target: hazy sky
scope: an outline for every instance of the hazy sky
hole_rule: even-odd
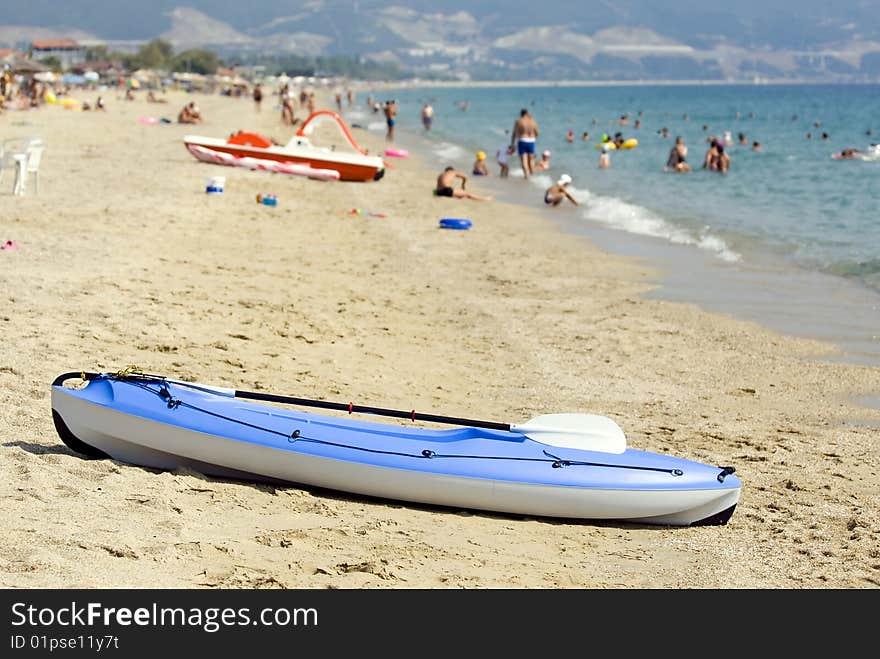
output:
[[[464,11],[477,17],[485,35],[491,37],[536,25],[567,25],[586,35],[611,26],[641,26],[686,42],[720,38],[775,47],[795,47],[856,37],[880,40],[880,0],[614,0],[544,0],[536,13],[535,0],[383,0],[3,0],[2,24],[13,25],[66,26],[79,28],[108,39],[142,39],[155,37],[171,27],[166,11],[179,6],[190,6],[245,33],[259,29],[312,32],[344,39],[349,32],[369,30],[379,11],[392,7],[407,7],[422,13],[452,13]],[[266,26],[282,16],[290,20],[275,22],[275,29]]]

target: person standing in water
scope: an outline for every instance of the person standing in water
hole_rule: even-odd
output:
[[[527,179],[534,173],[535,159],[535,147],[539,132],[537,123],[525,108],[521,110],[520,117],[515,122],[512,133],[511,145],[516,147],[517,153],[519,154],[525,179]]]
[[[726,173],[729,171],[730,163],[730,156],[726,153],[723,145],[719,144],[718,146],[717,167],[717,171],[720,173]]]
[[[690,166],[686,161],[688,150],[686,145],[685,147],[682,136],[676,138],[675,144],[670,151],[666,165],[666,168],[675,172],[684,173],[692,171]]]
[[[394,136],[394,127],[395,127],[398,108],[396,100],[392,100],[385,103],[384,108],[384,112],[386,119],[387,128],[386,141],[393,142]]]
[[[550,168],[550,159],[551,153],[549,150],[545,150],[542,154],[541,159],[536,163],[535,168],[537,170],[545,170]]]
[[[497,150],[496,155],[496,161],[499,166],[500,170],[499,174],[501,178],[507,178],[509,174],[509,163],[508,165],[509,156],[513,154],[514,150],[512,146],[504,145]]]
[[[710,145],[705,155],[702,167],[711,171],[717,171],[718,169],[719,142],[713,138],[709,142]]]
[[[602,145],[599,162],[599,169],[606,169],[610,167],[610,147],[608,143]]]
[[[422,108],[421,117],[423,125],[425,131],[429,131],[431,129],[433,120],[434,112],[433,108],[427,101]]]

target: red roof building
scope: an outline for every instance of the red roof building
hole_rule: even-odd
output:
[[[73,40],[69,39],[54,39],[50,40],[36,40],[32,42],[31,47],[32,58],[38,61],[42,60],[48,57],[54,57],[60,61],[63,69],[67,69],[76,64],[83,62],[85,59],[85,47]]]
[[[31,45],[33,50],[52,50],[75,49],[83,48],[76,41],[68,39],[57,39],[55,40],[43,40],[33,41]]]

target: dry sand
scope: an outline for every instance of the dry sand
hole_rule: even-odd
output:
[[[880,583],[879,412],[852,405],[847,395],[880,391],[880,369],[820,360],[833,349],[680,304],[643,299],[658,274],[636,260],[603,254],[585,239],[563,234],[542,209],[432,197],[434,174],[415,158],[396,160],[384,180],[370,183],[326,183],[196,163],[181,145],[185,133],[222,137],[237,129],[255,129],[285,141],[290,135],[269,98],[258,116],[249,99],[197,96],[207,120],[203,126],[143,126],[136,120],[143,115],[174,117],[187,97],[174,93],[168,106],[123,101],[109,93],[106,114],[51,108],[0,115],[2,137],[39,133],[47,143],[38,196],[13,197],[8,173],[0,192],[0,239],[20,242],[21,249],[0,252],[0,500],[0,586],[10,587],[609,588],[876,588]],[[609,415],[623,426],[631,446],[717,464],[734,464],[744,485],[740,505],[727,527],[642,527],[610,522],[576,523],[396,504],[337,493],[220,481],[192,473],[164,473],[75,455],[58,440],[50,416],[50,382],[70,370],[118,370],[131,363],[155,373],[234,387],[505,421],[520,421],[543,412],[580,411]],[[439,216],[471,217],[470,231],[439,231]],[[205,179],[212,174],[228,177],[224,195],[205,196]],[[257,192],[277,193],[276,209],[254,203]],[[355,131],[374,152],[382,148],[381,136]],[[347,214],[352,207],[389,213],[385,219]]]

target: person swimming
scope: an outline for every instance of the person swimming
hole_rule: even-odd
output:
[[[859,157],[862,153],[860,150],[852,148],[846,148],[841,151],[838,156],[838,159],[855,159]]]

